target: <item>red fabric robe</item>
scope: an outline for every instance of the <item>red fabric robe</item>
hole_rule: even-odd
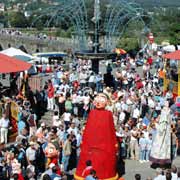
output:
[[[82,176],[83,172],[86,167],[86,162],[87,160],[91,160],[93,169],[96,171],[96,176],[97,174],[98,179],[116,179],[116,163],[117,141],[115,133],[115,129],[113,119],[112,113],[108,110],[94,109],[89,114],[89,115],[86,126],[84,131],[82,140],[80,158],[75,175],[75,179],[79,179],[86,178]]]

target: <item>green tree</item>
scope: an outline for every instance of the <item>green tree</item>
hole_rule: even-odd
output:
[[[172,23],[169,29],[170,43],[176,45],[180,44],[180,24],[176,22],[174,23]]]
[[[9,22],[12,27],[23,28],[28,27],[28,22],[26,18],[22,12],[11,12],[13,13],[9,13],[8,18]]]
[[[121,38],[119,41],[118,45],[117,46],[117,47],[125,49],[127,51],[134,50],[138,50],[139,49],[139,45],[138,40],[137,38]]]

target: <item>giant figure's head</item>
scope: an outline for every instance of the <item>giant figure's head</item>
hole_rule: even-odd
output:
[[[104,93],[100,93],[95,97],[94,102],[94,104],[97,110],[98,109],[105,109],[106,105],[107,105],[109,100],[108,96]]]

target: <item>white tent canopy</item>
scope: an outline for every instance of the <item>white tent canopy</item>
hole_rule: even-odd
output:
[[[163,47],[163,51],[170,52],[175,52],[173,51],[180,50],[180,45],[177,46],[177,50],[176,48],[174,45],[168,45]]]
[[[26,53],[19,49],[13,48],[15,47],[11,47],[2,51],[0,51],[0,53],[13,57],[17,57],[15,58],[23,60],[25,61],[29,61],[33,59],[34,57]]]

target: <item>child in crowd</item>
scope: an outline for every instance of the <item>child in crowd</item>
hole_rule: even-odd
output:
[[[140,134],[139,145],[139,154],[140,152],[139,162],[141,163],[145,162],[145,158],[146,146],[146,140],[144,136],[144,133],[142,133]]]

